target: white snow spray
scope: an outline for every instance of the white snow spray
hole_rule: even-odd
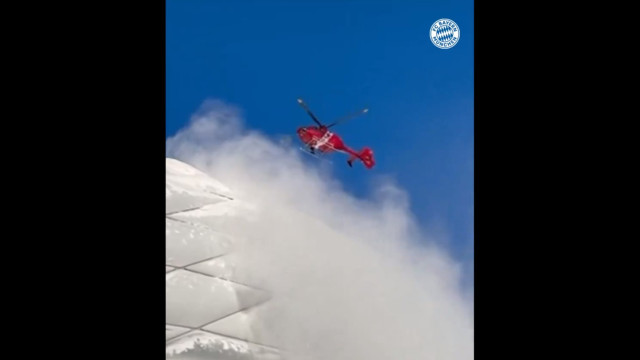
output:
[[[291,359],[346,360],[432,359],[436,360],[473,359],[473,304],[466,300],[460,284],[460,267],[420,229],[409,209],[409,195],[386,178],[378,178],[368,197],[359,199],[345,192],[326,165],[311,165],[295,147],[287,148],[257,132],[245,129],[240,109],[216,100],[205,102],[186,128],[167,140],[167,155],[193,165],[231,188],[238,197],[255,204],[259,215],[253,222],[232,224],[225,230],[247,240],[237,248],[238,267],[245,277],[273,293],[273,298],[263,316],[250,326],[270,342],[284,349]]]

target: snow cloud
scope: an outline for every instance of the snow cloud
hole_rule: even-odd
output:
[[[460,284],[461,266],[456,263],[420,229],[409,209],[410,195],[384,176],[375,178],[369,197],[359,199],[347,193],[332,175],[330,166],[321,163],[313,164],[294,146],[287,147],[261,133],[245,128],[240,108],[215,100],[209,100],[194,114],[189,125],[167,140],[167,156],[186,162],[230,187],[237,197],[256,205],[260,215],[249,224],[239,224],[232,230],[235,235],[248,240],[238,246],[239,267],[246,277],[273,293],[273,300],[268,303],[268,313],[251,326],[296,359],[368,360],[409,359],[473,359],[473,303],[466,299]]]

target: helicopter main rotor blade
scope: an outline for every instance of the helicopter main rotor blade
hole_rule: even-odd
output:
[[[361,110],[347,115],[337,120],[331,124],[327,126],[329,128],[336,125],[347,122],[348,121],[360,115],[364,114],[368,112],[368,108],[365,108]]]
[[[320,126],[322,126],[322,125],[319,120],[315,117],[315,115],[311,112],[306,104],[302,99],[297,99],[298,102],[313,120]]]

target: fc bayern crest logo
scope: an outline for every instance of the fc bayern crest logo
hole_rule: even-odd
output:
[[[437,47],[443,49],[449,49],[456,45],[460,38],[460,30],[457,24],[453,21],[449,19],[443,18],[433,23],[430,29],[430,38],[432,43]]]

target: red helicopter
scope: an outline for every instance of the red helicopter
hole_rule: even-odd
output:
[[[307,126],[298,128],[297,133],[300,139],[308,148],[308,152],[314,155],[318,152],[322,154],[327,154],[336,151],[348,154],[350,155],[347,162],[350,167],[355,159],[361,160],[366,168],[370,169],[376,164],[373,156],[373,151],[368,147],[364,147],[359,153],[345,145],[341,137],[329,130],[329,128],[345,121],[355,116],[368,112],[366,108],[354,114],[349,115],[329,125],[322,124],[309,109],[302,99],[297,99],[298,102],[318,126]]]

